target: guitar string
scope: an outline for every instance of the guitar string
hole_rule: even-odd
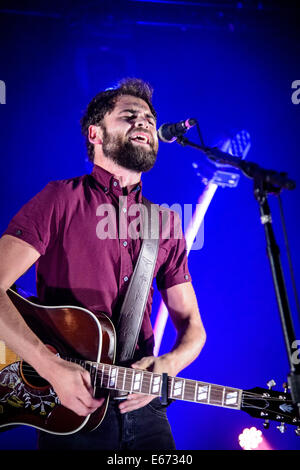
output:
[[[185,380],[184,395],[189,395],[189,391],[194,397],[195,393],[195,388],[197,384],[201,384],[202,386],[206,386],[213,385],[214,389],[213,391],[220,392],[227,388],[229,391],[233,391],[237,390],[242,392],[242,399],[247,399],[253,398],[264,401],[266,400],[275,402],[277,401],[279,402],[292,404],[292,399],[283,400],[278,397],[264,397],[257,393],[253,392],[246,392],[242,390],[236,389],[229,387],[201,382],[195,380],[178,378],[178,380]],[[108,372],[104,373],[98,370],[96,374],[102,378],[102,384],[107,382],[107,387],[102,386],[96,388],[107,388],[112,390],[116,389],[116,386],[108,387],[110,381],[110,377]],[[33,367],[28,364],[22,366],[23,371],[26,372],[26,376],[31,377],[40,377]],[[150,386],[152,373],[148,371],[143,371],[144,376],[143,380],[143,384],[146,388],[148,384],[150,390]],[[130,369],[117,366],[126,377],[128,370],[133,371]],[[113,366],[113,365],[97,363],[97,364],[102,366],[109,367]],[[127,382],[132,382],[132,376],[127,378]],[[171,381],[174,377],[168,376],[168,380]],[[126,387],[124,390],[126,391],[131,391],[131,387],[129,390]],[[196,399],[195,402],[203,402]],[[147,393],[145,392],[139,391],[139,393]],[[124,378],[122,376],[122,381]],[[149,384],[147,383],[149,379]],[[174,398],[179,398],[178,396]],[[158,376],[161,374],[157,374]]]
[[[202,386],[206,386],[211,385],[204,382],[201,382],[189,379],[183,379],[179,378],[179,380],[185,380],[185,386],[184,393],[188,390],[194,394],[196,385],[201,384]],[[111,382],[111,378],[109,372],[104,371],[104,373],[98,370],[97,375],[101,377],[103,382],[108,386]],[[150,384],[152,373],[148,371],[143,371],[144,375],[143,380],[144,389],[145,387],[146,389],[148,384],[150,387]],[[23,365],[23,370],[29,373],[26,375],[38,377],[39,376],[35,369],[30,366]],[[217,385],[212,384],[214,388],[213,392],[223,392],[224,388],[228,388],[230,392],[231,391],[235,390],[234,388]],[[124,377],[128,374],[127,370],[133,371],[130,369],[119,367],[119,371],[123,374],[123,378],[121,375],[121,380],[123,383]],[[249,393],[247,392],[247,396],[259,397],[261,396],[254,393]],[[132,383],[132,375],[124,379],[128,382]],[[116,389],[116,384],[115,384],[107,388]],[[170,382],[174,378],[170,376],[168,378]],[[112,367],[107,364],[102,364],[106,367]],[[31,374],[29,372],[33,372]]]
[[[102,382],[102,387],[94,387],[97,388],[104,388],[103,383],[106,384],[106,388],[111,389],[116,389],[118,380],[114,381],[114,386],[109,387],[111,379],[110,375],[113,364],[101,364],[90,362],[86,362],[82,360],[68,359],[79,364],[91,368],[97,366],[96,375],[96,377],[101,376]],[[256,400],[271,401],[282,401],[281,399],[273,397],[264,397],[253,392],[243,392],[242,399],[242,407],[250,407],[256,409],[262,409],[252,403],[247,403],[247,398],[255,398]],[[195,400],[195,386],[200,383],[205,386],[213,385],[196,381],[194,380],[178,378],[178,380],[185,381],[184,397],[190,395],[193,402],[204,403],[203,401]],[[152,373],[148,371],[143,371],[143,386],[146,382],[146,387],[150,392],[150,388]],[[26,362],[22,367],[24,371],[27,370],[29,376],[39,376],[35,369]],[[126,375],[128,374],[128,370],[133,371],[127,368],[118,367],[118,378],[121,374],[121,380],[126,382]],[[291,415],[286,413],[281,410],[280,411],[275,411],[268,409],[268,417],[279,413],[283,417],[290,419]],[[215,389],[213,392],[215,391],[219,392],[227,388],[219,385],[214,385]],[[129,391],[132,391],[132,384],[133,374],[129,374],[132,376],[127,378],[127,382],[130,383]],[[285,400],[284,403],[289,404],[292,400]],[[168,377],[168,382],[172,381],[173,377]],[[98,370],[99,364],[102,368],[102,370]],[[218,404],[223,405],[223,400]],[[144,381],[149,378],[149,384],[147,384],[148,380]],[[208,400],[207,404],[211,404]],[[177,399],[182,398],[177,396]],[[128,392],[127,388],[124,389]],[[192,392],[191,396],[189,392]]]
[[[269,415],[261,416],[258,418],[265,419],[272,419],[272,416],[275,415],[280,415],[280,419],[276,419],[275,421],[279,422],[281,421],[282,423],[282,418],[285,418],[289,420],[293,417],[291,414],[286,414],[286,412],[282,411],[283,410],[278,411],[267,409],[266,408],[266,412]],[[249,407],[252,409],[263,410],[258,406],[256,406],[250,403],[251,404],[243,404],[243,408],[245,408]],[[291,423],[289,424],[299,425],[299,422],[294,422],[296,423]],[[299,421],[299,418],[297,418],[297,421]]]
[[[204,386],[213,385],[214,389],[216,389],[212,391],[223,391],[224,388],[234,391],[235,390],[242,391],[243,397],[250,398],[254,398],[263,400],[270,399],[274,401],[283,401],[282,399],[274,397],[263,397],[259,394],[252,392],[246,392],[242,390],[236,389],[229,387],[201,382],[194,380],[177,378],[180,380],[185,380],[186,383],[184,392],[186,392],[188,387],[194,393],[195,389],[195,385],[200,384]],[[27,375],[33,377],[39,377],[39,375],[34,368],[29,365],[23,365],[22,369],[28,371]],[[111,380],[108,372],[97,371],[97,375],[104,379],[101,381],[108,384]],[[148,371],[143,371],[144,375],[143,381],[147,386],[147,379],[151,380],[152,373]],[[127,368],[123,368],[118,366],[119,370],[126,375],[128,370],[133,371]],[[132,382],[132,376],[127,378],[127,382]],[[99,364],[108,367],[114,366],[107,364]],[[168,378],[170,382],[174,378],[170,376]],[[114,389],[117,387],[112,385],[109,389]],[[291,400],[284,400],[284,402],[291,402]],[[28,372],[33,372],[31,374]],[[123,376],[122,380],[125,378]]]
[[[224,388],[229,390],[227,391],[229,392],[239,391],[243,394],[242,398],[254,398],[263,400],[270,399],[276,401],[283,402],[282,398],[269,396],[265,398],[256,392],[244,391],[243,390],[225,386],[198,381],[191,379],[184,379],[186,378],[168,376],[168,381],[173,381],[171,380],[176,379],[179,381],[185,381],[184,395],[188,387],[192,391],[194,396],[195,392],[195,388],[197,384],[204,386],[210,386],[214,387],[215,391],[223,392]],[[114,364],[94,363],[90,360],[90,364],[98,366],[100,365],[103,367],[104,365],[104,372],[103,381],[107,378],[107,383],[110,378],[110,372],[106,372],[105,368],[117,367],[119,371],[120,371],[126,375],[128,370],[132,371],[133,370],[120,366],[115,366]],[[153,373],[145,370],[141,370],[144,374],[143,381],[145,381],[145,378],[151,381],[151,377]],[[103,372],[98,370],[97,373],[102,376]],[[290,400],[284,400],[284,403],[293,402]],[[128,381],[132,382],[132,377],[128,377]],[[112,387],[113,390],[116,387]]]
[[[266,398],[262,397],[254,393],[250,394],[249,393],[242,396],[242,408],[250,407],[253,409],[261,410],[261,407],[255,405],[250,403],[250,404],[246,402],[247,398],[254,398],[258,400],[266,401]],[[268,418],[272,419],[272,415],[278,415],[280,412],[280,416],[289,420],[291,419],[291,415],[286,413],[282,410],[272,410],[268,409]],[[211,401],[205,401],[195,400],[194,396],[195,388],[192,384],[192,393],[189,400],[186,396],[184,399],[191,402],[212,405]],[[108,389],[116,389],[116,387],[108,387],[109,381],[109,374],[103,374],[103,381],[107,381],[106,387],[96,387],[95,386],[96,390],[105,388]],[[268,401],[278,401],[283,402],[278,398],[272,397],[268,397]],[[30,376],[38,376],[37,372],[30,366],[26,368],[28,368],[34,373]],[[217,406],[225,406],[222,401],[221,403],[212,403]],[[218,386],[218,391],[222,391],[226,387]],[[285,400],[284,403],[288,404],[292,404],[291,400]],[[131,391],[133,387],[129,387],[129,390],[127,388],[123,389],[126,391]],[[132,381],[132,377],[127,380],[131,383]],[[180,399],[180,397],[175,397],[175,399]],[[195,383],[197,381],[189,381]],[[155,393],[151,393],[151,394],[155,396]],[[236,409],[233,405],[232,409]],[[145,392],[147,395],[150,393]],[[297,423],[290,423],[293,424],[299,424]],[[173,379],[170,376],[169,379]],[[151,377],[151,372],[149,377]],[[139,393],[144,393],[140,391]],[[275,421],[280,421],[279,419]],[[172,399],[172,395],[170,398]],[[150,390],[150,383],[149,388]],[[186,395],[186,393],[183,394]]]
[[[252,393],[251,394],[247,393],[242,396],[242,404],[243,408],[250,407],[253,409],[261,410],[260,406],[256,406],[252,403],[247,403],[247,398],[254,398],[257,400],[261,400],[266,401],[266,398],[262,397],[259,395]],[[265,417],[272,419],[271,416],[281,414],[279,415],[283,418],[291,419],[291,415],[287,414],[283,411],[276,411],[268,409],[268,416]],[[38,373],[36,372],[34,368],[29,365],[24,365],[24,369],[28,370],[28,376],[35,377],[39,377]],[[107,385],[109,382],[109,374],[104,372],[103,376],[103,380],[107,380]],[[282,401],[282,400],[270,397],[267,397],[269,402],[270,400],[274,401]],[[289,404],[292,400],[285,400],[283,403]],[[105,366],[110,367],[111,366],[103,363],[105,370]],[[220,390],[226,387],[218,386]],[[191,401],[198,403],[200,402],[196,400]],[[131,382],[133,378],[129,378],[129,382]],[[192,380],[189,382],[198,383]],[[97,371],[99,376],[101,371]],[[147,372],[150,373],[149,378],[151,377],[151,373]],[[105,387],[98,387],[103,389]],[[207,404],[202,401],[201,403]],[[170,376],[169,379],[173,379]],[[128,369],[123,368],[127,371]],[[296,423],[290,423],[293,424],[298,424]],[[29,372],[32,372],[31,375]],[[212,404],[208,402],[208,404]],[[248,395],[248,397],[245,396]],[[275,421],[281,421],[280,420]],[[190,379],[185,379],[188,380]]]
[[[280,415],[280,419],[276,420],[277,421],[279,422],[280,421],[282,417],[290,419],[294,416],[290,414],[291,413],[286,414],[287,412],[280,410],[276,411],[276,410],[267,409],[266,407],[266,411],[267,415],[259,417],[262,419],[266,419],[270,418],[270,415]],[[252,409],[263,410],[258,406],[256,406],[250,403],[244,403],[243,406],[243,408],[247,408],[248,407]],[[299,425],[299,423],[297,422],[295,423],[290,423],[292,424]],[[297,420],[298,422],[299,420],[299,418],[295,417]]]

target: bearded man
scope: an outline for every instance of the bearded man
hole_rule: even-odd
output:
[[[40,303],[46,305],[73,305],[83,307],[94,313],[103,312],[116,323],[141,247],[141,237],[120,236],[120,226],[116,225],[117,236],[99,236],[100,207],[113,207],[116,213],[129,211],[132,205],[142,203],[142,173],[150,170],[155,163],[158,147],[155,111],[152,104],[152,88],[140,79],[125,79],[115,88],[100,93],[91,100],[81,121],[82,131],[86,139],[88,156],[94,165],[91,174],[59,181],[52,181],[17,213],[0,240],[0,339],[28,363],[51,384],[61,404],[80,416],[88,416],[103,405],[103,399],[94,396],[90,373],[80,365],[67,361],[50,350],[28,326],[7,295],[8,288],[36,262],[37,292]],[[150,318],[153,290],[151,286],[145,309],[139,336],[131,367],[175,376],[198,356],[205,342],[205,334],[188,268],[184,237],[160,237],[154,277],[177,333],[176,341],[171,351],[156,358],[153,354],[154,339]],[[121,400],[112,398],[109,403],[105,417],[99,427],[91,432],[80,431],[69,435],[57,435],[45,432],[39,432],[39,449],[142,450],[175,449],[175,445],[164,405],[155,397],[139,393],[130,393]],[[175,225],[181,222],[174,215]],[[120,203],[126,196],[126,205]],[[128,216],[127,225],[132,221]]]

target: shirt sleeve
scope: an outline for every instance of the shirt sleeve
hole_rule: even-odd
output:
[[[7,234],[23,240],[31,245],[42,255],[44,255],[49,245],[55,241],[58,233],[59,215],[58,182],[53,181],[47,184],[43,189],[21,208],[17,214],[13,217],[3,235]]]
[[[170,238],[166,240],[162,240],[162,249],[167,251],[166,257],[162,265],[159,269],[156,278],[157,287],[160,290],[166,289],[175,285],[187,282],[191,282],[191,276],[189,272],[186,245],[186,241],[183,234],[181,224],[181,220],[177,212],[173,212],[173,223],[171,226]]]

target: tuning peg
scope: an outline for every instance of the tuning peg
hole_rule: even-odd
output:
[[[296,435],[299,436],[300,436],[300,426],[298,426],[295,430]]]
[[[270,391],[276,384],[276,381],[275,383],[274,379],[272,379],[268,381],[267,384],[267,385]]]
[[[263,423],[263,427],[266,429],[268,429],[270,427],[270,423],[268,419],[266,419]]]
[[[281,423],[279,427],[278,425],[277,428],[282,434],[286,431],[287,428],[285,424],[283,423]]]

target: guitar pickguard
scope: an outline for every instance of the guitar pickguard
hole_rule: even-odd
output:
[[[12,417],[16,417],[29,409],[31,413],[47,420],[55,406],[59,404],[59,400],[53,389],[49,386],[42,389],[34,388],[31,387],[22,380],[20,369],[20,362],[15,362],[0,370],[0,385],[1,389],[0,404],[0,425],[6,414]]]

